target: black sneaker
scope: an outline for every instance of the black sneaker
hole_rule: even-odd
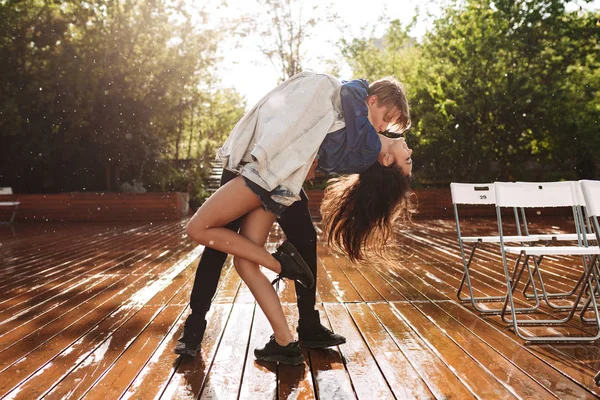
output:
[[[285,278],[297,281],[306,288],[309,289],[313,287],[315,282],[314,276],[309,267],[302,258],[297,250],[287,239],[278,248],[275,253],[271,254],[281,263],[281,271],[277,278],[271,283],[273,284],[283,278]]]
[[[346,338],[338,334],[334,333],[323,325],[319,323],[304,327],[298,326],[297,330],[299,337],[299,342],[300,346],[308,348],[325,348],[340,345],[346,343]]]
[[[200,349],[200,346],[203,338],[207,323],[205,319],[198,320],[190,314],[185,322],[183,334],[179,339],[174,350],[174,353],[180,355],[185,355],[195,357]]]
[[[255,358],[260,361],[277,362],[289,365],[300,365],[305,361],[300,347],[297,341],[292,342],[285,346],[279,345],[275,340],[275,336],[271,335],[270,340],[263,347],[259,347],[254,350]]]

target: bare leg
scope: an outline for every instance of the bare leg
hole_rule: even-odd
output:
[[[277,273],[281,272],[280,263],[260,245],[256,244],[239,234],[223,227],[229,223],[255,209],[261,209],[260,199],[247,186],[242,177],[237,177],[220,188],[205,202],[190,220],[185,231],[191,239],[199,243],[217,250],[237,256],[263,266]]]
[[[247,285],[272,326],[277,343],[284,346],[295,340],[290,331],[282,309],[279,297],[275,290],[267,278],[262,272],[258,264],[239,257],[234,257],[234,265],[240,276]],[[255,209],[245,216],[241,224],[240,234],[244,236],[259,246],[264,246],[271,227],[275,220],[275,215],[262,209]]]

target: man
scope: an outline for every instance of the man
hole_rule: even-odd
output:
[[[379,160],[384,163],[406,163],[405,168],[412,169],[410,154],[407,156],[405,147],[393,140],[378,136],[377,131],[385,131],[390,125],[397,125],[404,131],[410,124],[408,103],[402,86],[393,79],[385,78],[369,86],[365,80],[358,80],[343,84],[339,90],[338,99],[341,104],[345,126],[326,135],[319,149],[317,159],[308,174],[309,180],[314,174],[315,168],[322,172],[343,174],[360,173]],[[205,317],[217,288],[221,270],[228,254],[206,247],[199,263],[190,300],[191,313],[186,320],[183,334],[174,350],[176,354],[195,356],[199,349],[207,324]],[[305,192],[301,189],[300,200],[290,204],[281,215],[278,221],[287,238],[297,249],[316,279],[317,275],[317,237],[308,206],[308,199]],[[336,334],[321,324],[319,312],[315,310],[316,296],[316,284],[309,289],[295,282],[297,301],[300,316],[297,329],[300,345],[309,348],[324,348],[342,344],[347,341],[343,336]],[[224,169],[221,179],[221,186],[238,176],[234,172]],[[240,219],[227,225],[228,229],[236,231],[240,229]]]

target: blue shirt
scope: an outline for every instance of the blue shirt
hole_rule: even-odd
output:
[[[380,139],[375,129],[368,120],[368,108],[366,101],[368,94],[368,83],[362,79],[343,83],[340,91],[341,101],[345,122],[345,127],[337,131],[327,134],[318,151],[318,157],[319,161],[317,171],[327,174],[353,174],[363,172],[376,162],[382,146]]]

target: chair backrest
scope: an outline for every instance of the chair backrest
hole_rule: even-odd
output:
[[[0,195],[11,195],[13,194],[12,189],[11,187],[0,187]]]
[[[574,190],[572,182],[564,181],[566,182],[520,182],[516,183],[498,182],[494,184],[495,189],[496,203],[497,207],[523,207],[527,208],[534,207],[567,207],[577,205],[577,202],[573,193]]]
[[[576,205],[584,207],[586,206],[586,204],[581,187],[580,183],[577,181],[572,181],[574,190],[573,193],[575,199]]]
[[[467,183],[451,183],[450,185],[453,204],[469,204],[478,205],[489,204],[493,205],[496,203],[495,198],[494,184],[492,183],[473,184]]]
[[[585,201],[578,181],[568,181],[572,183],[573,187],[573,195],[577,206],[581,206],[585,207]],[[518,182],[516,183],[534,183],[532,182],[516,181]]]
[[[589,216],[600,217],[600,181],[586,180],[581,180],[579,182],[585,201],[587,212]]]

